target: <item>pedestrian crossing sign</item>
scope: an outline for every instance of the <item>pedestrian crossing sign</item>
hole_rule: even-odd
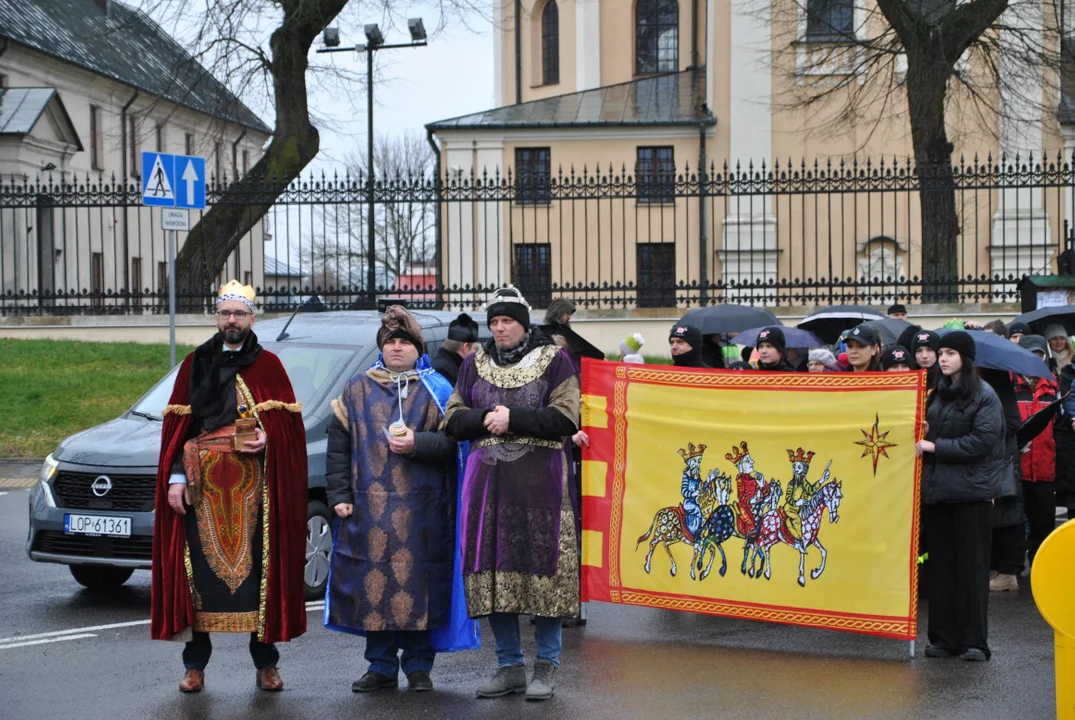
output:
[[[176,203],[175,197],[174,156],[160,153],[148,152],[142,152],[142,162],[143,206],[174,207]]]

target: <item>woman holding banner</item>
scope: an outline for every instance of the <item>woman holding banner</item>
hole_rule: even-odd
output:
[[[1004,418],[996,392],[987,384],[980,381],[974,369],[975,345],[969,333],[957,331],[944,334],[939,343],[940,377],[935,391],[929,397],[926,413],[926,439],[917,442],[916,454],[923,457],[922,490],[925,504],[923,526],[929,548],[927,594],[929,605],[927,657],[960,657],[971,662],[990,659],[987,637],[992,500],[997,496],[1006,459]]]

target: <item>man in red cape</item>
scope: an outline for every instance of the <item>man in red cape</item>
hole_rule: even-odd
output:
[[[279,656],[273,644],[301,636],[306,630],[304,583],[307,501],[307,461],[305,432],[299,404],[279,358],[260,347],[254,334],[254,291],[233,281],[221,288],[217,303],[218,333],[183,360],[164,418],[156,490],[152,580],[151,631],[153,639],[186,641],[181,692],[200,692],[211,650],[209,632],[250,632],[250,652],[257,668],[257,686],[264,690],[280,690],[284,686],[275,665]],[[243,417],[256,419],[256,438],[237,451],[231,449],[236,420]]]

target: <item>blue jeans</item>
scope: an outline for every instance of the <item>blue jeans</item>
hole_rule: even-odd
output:
[[[519,615],[512,613],[492,613],[489,617],[489,622],[494,634],[498,667],[517,666],[525,664],[521,645]],[[559,658],[562,648],[562,626],[560,618],[539,617],[535,620],[535,639],[537,647],[537,658],[551,662],[554,666],[559,667]]]
[[[430,642],[430,633],[426,631],[371,631],[366,633],[365,659],[370,663],[369,670],[387,677],[395,677],[398,673],[402,660],[402,669],[406,675],[419,671],[430,672],[434,664],[435,651]],[[401,648],[403,652],[401,659],[396,655]]]

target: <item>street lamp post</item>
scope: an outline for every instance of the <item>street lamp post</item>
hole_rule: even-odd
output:
[[[339,48],[340,36],[338,28],[326,28],[322,36],[325,47],[318,49],[316,53],[351,52],[365,52],[367,60],[367,101],[368,107],[367,128],[368,140],[367,189],[367,289],[369,293],[371,306],[375,306],[376,298],[375,222],[374,149],[374,79],[373,56],[374,51],[390,49],[422,47],[427,45],[427,37],[422,18],[410,18],[408,22],[408,28],[411,38],[411,43],[385,44],[384,38],[377,24],[364,25],[364,33],[367,39],[366,43],[347,48]]]

